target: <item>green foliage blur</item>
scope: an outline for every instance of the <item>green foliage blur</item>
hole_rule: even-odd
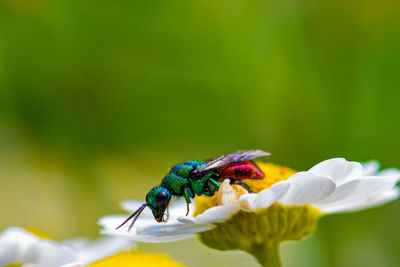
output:
[[[95,222],[103,215],[122,212],[118,201],[130,198],[143,199],[148,190],[158,182],[173,164],[189,159],[202,159],[242,149],[259,148],[272,152],[271,161],[300,170],[306,169],[325,159],[338,156],[357,161],[376,159],[385,167],[399,167],[400,133],[400,2],[396,0],[303,0],[142,1],[22,0],[2,0],[0,7],[0,229],[12,225],[35,227],[58,239],[79,236],[97,237],[99,228]],[[328,216],[321,220],[317,232],[304,241],[283,245],[282,255],[285,266],[400,266],[400,200],[380,208],[358,213]],[[168,244],[140,244],[142,250],[168,252],[177,260],[191,266],[258,266],[250,256],[240,252],[219,252],[203,247],[195,239]]]

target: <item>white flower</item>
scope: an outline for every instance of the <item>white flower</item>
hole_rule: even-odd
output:
[[[129,222],[117,230],[115,229],[119,224],[126,219],[126,215],[111,215],[103,217],[97,222],[104,227],[100,232],[100,233],[109,235],[127,237],[133,241],[142,242],[169,242],[188,238],[193,236],[194,233],[210,229],[214,226],[211,224],[186,224],[179,221],[178,220],[182,214],[186,214],[186,210],[187,206],[185,201],[176,201],[170,210],[170,214],[167,222],[163,223],[157,223],[149,209],[145,209],[135,223],[134,227],[128,232]],[[129,212],[135,212],[143,203],[138,201],[128,200],[121,203],[123,208]],[[190,212],[188,216],[192,217],[194,208],[194,202],[190,206]],[[157,231],[147,236],[148,230],[155,228]]]
[[[45,267],[64,266],[83,266],[83,264],[87,264],[114,254],[123,249],[128,249],[132,247],[132,243],[125,239],[110,237],[94,242],[90,242],[86,239],[74,239],[58,242],[48,239],[40,238],[32,233],[22,228],[16,227],[9,227],[0,234],[0,266],[5,266],[14,263],[20,263],[26,266]]]
[[[342,158],[334,158],[322,162],[314,166],[310,170],[296,173],[286,180],[275,183],[270,187],[257,193],[244,194],[233,204],[211,207],[195,217],[192,216],[192,212],[187,216],[181,216],[186,214],[186,203],[182,201],[172,204],[169,221],[165,223],[157,223],[153,218],[150,211],[143,212],[130,232],[127,231],[128,226],[115,230],[118,225],[125,219],[127,215],[113,215],[104,217],[99,220],[99,224],[103,226],[101,233],[112,235],[125,236],[132,240],[146,242],[164,242],[182,239],[190,237],[195,233],[211,229],[218,223],[222,223],[240,211],[250,212],[270,207],[274,202],[292,206],[309,205],[317,209],[323,214],[354,211],[374,207],[396,199],[399,195],[399,190],[395,185],[400,179],[400,171],[396,169],[390,169],[378,172],[379,164],[372,162],[363,165],[356,162],[350,162]],[[121,205],[129,212],[135,211],[142,203],[134,201],[126,201]],[[193,211],[193,204],[190,209]]]

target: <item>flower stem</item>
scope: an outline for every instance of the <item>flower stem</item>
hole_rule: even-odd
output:
[[[260,244],[256,244],[252,246],[252,247],[248,252],[254,256],[262,266],[271,267],[281,267],[282,265],[280,258],[279,251],[279,246],[280,244],[274,240],[272,240]]]

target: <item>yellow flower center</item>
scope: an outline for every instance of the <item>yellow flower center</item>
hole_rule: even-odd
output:
[[[50,236],[38,229],[33,227],[25,227],[24,229],[29,232],[33,234],[39,238],[42,239],[53,239]]]
[[[270,207],[251,212],[240,211],[223,223],[219,223],[212,229],[198,234],[199,240],[204,244],[215,249],[222,250],[241,250],[246,251],[256,257],[259,262],[264,266],[277,267],[281,266],[279,255],[279,244],[284,241],[289,240],[298,240],[312,233],[321,214],[319,210],[309,205],[290,206],[274,203]],[[267,188],[280,181],[285,180],[297,172],[288,168],[268,163],[259,163],[258,165],[265,174],[264,178],[259,180],[251,179],[243,180],[251,189],[255,194]],[[195,201],[195,216],[202,213],[207,209],[218,205],[218,195],[211,197],[197,197]],[[234,191],[235,189],[239,185],[232,185]]]
[[[167,255],[163,254],[148,253],[133,251],[124,251],[116,254],[107,258],[97,261],[89,265],[91,267],[112,267],[116,266],[125,267],[132,267],[136,266],[147,267],[158,267],[162,266],[169,267],[184,267],[184,265],[176,262]]]
[[[291,176],[297,172],[287,167],[280,166],[270,163],[256,163],[259,167],[264,173],[265,175],[263,179],[247,179],[241,180],[249,186],[254,193],[257,193],[265,189],[270,187],[274,184],[280,181],[286,180]],[[206,210],[214,206],[218,206],[218,195],[216,194],[211,197],[204,196],[196,197],[195,202],[195,206],[194,217],[202,213]],[[238,185],[232,185],[233,188],[240,186]]]

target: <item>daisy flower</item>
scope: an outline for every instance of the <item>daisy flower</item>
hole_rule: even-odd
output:
[[[98,224],[104,227],[100,231],[100,233],[113,236],[124,237],[136,242],[142,242],[155,243],[176,241],[193,237],[193,234],[213,228],[213,223],[207,224],[187,224],[177,221],[183,218],[181,216],[186,214],[187,205],[185,201],[178,201],[173,203],[172,207],[169,210],[169,216],[168,221],[161,224],[156,223],[150,209],[145,209],[135,223],[134,227],[128,232],[128,225],[125,225],[117,230],[115,229],[119,224],[126,219],[126,215],[110,215],[102,217],[98,222]],[[132,213],[142,206],[142,202],[134,200],[126,200],[121,203],[122,208],[128,212]],[[190,208],[189,217],[193,217],[193,212],[195,208],[195,204],[192,202],[189,206]],[[151,231],[153,234],[147,234],[150,227],[158,230],[155,232]]]
[[[298,240],[314,232],[318,220],[321,216],[333,213],[356,211],[382,205],[399,197],[399,190],[396,185],[400,178],[400,171],[396,169],[390,169],[379,172],[379,165],[375,161],[363,165],[357,162],[350,162],[342,158],[335,158],[321,162],[307,171],[297,172],[289,168],[268,163],[257,163],[266,176],[261,180],[243,180],[252,190],[251,194],[238,185],[230,185],[228,180],[223,182],[217,194],[212,197],[196,197],[194,211],[187,216],[181,216],[186,214],[186,202],[174,203],[169,211],[169,221],[165,223],[159,223],[155,222],[149,211],[140,217],[130,232],[127,231],[128,226],[114,230],[126,217],[121,215],[110,215],[100,219],[99,224],[103,226],[102,233],[117,236],[124,236],[132,240],[142,242],[164,242],[182,239],[190,237],[197,233],[201,242],[210,247],[220,250],[243,250],[253,255],[263,266],[281,266],[279,255],[279,244],[287,240]],[[133,201],[125,201],[122,205],[127,211],[131,212],[137,209],[141,203]]]
[[[109,237],[93,242],[91,242],[84,238],[72,239],[61,242],[57,242],[42,234],[35,230],[31,231],[17,227],[9,227],[0,234],[0,266],[6,266],[10,264],[24,264],[24,266],[45,267],[63,266],[76,267],[85,265],[112,255],[122,250],[131,249],[133,243],[128,240],[115,237]]]

